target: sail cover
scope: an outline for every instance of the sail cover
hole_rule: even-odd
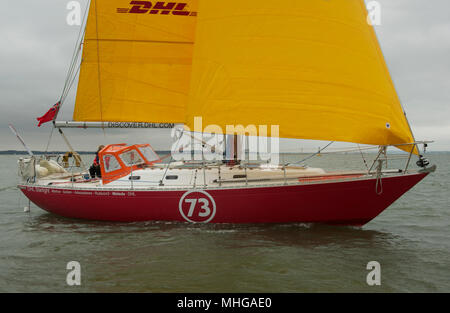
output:
[[[279,137],[339,141],[379,145],[401,144],[415,142],[389,73],[373,28],[367,21],[367,12],[363,0],[336,0],[330,1],[308,0],[279,0],[275,1],[253,0],[208,0],[200,2],[197,22],[192,75],[189,101],[187,109],[186,124],[193,130],[194,116],[201,116],[203,125],[219,125],[224,131],[227,125],[279,125]],[[412,148],[401,147],[407,151]]]
[[[80,78],[74,114],[74,121],[107,121],[162,122],[178,123],[184,121],[191,69],[193,47],[197,10],[197,0],[182,0],[178,2],[117,0],[91,0],[84,42]]]

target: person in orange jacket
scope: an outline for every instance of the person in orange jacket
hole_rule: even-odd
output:
[[[100,145],[96,153],[96,156],[91,167],[90,167],[89,171],[91,178],[95,178],[96,177],[101,178],[101,169],[100,165],[99,152],[105,147],[104,145]]]

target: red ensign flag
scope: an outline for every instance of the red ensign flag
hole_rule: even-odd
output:
[[[53,105],[51,109],[41,117],[36,118],[39,122],[38,127],[42,126],[40,125],[42,124],[53,120],[59,109],[60,103],[61,102],[59,102],[54,105]]]

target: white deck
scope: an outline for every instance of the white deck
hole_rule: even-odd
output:
[[[164,163],[147,168],[134,171],[130,174],[105,185],[99,180],[89,180],[82,177],[88,173],[60,174],[55,174],[42,178],[38,179],[34,185],[39,186],[50,186],[66,188],[87,189],[117,189],[157,189],[159,190],[179,188],[189,189],[194,188],[245,187],[273,185],[299,184],[299,179],[303,177],[317,177],[330,175],[321,169],[315,168],[291,167],[265,167],[247,168],[240,166],[209,166],[194,168],[173,167],[169,168]],[[73,177],[76,181],[71,181]]]

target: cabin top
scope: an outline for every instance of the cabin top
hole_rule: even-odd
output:
[[[140,144],[128,146],[127,144],[123,143],[121,144],[114,144],[105,146],[99,153],[99,157],[101,169],[103,184],[107,184],[113,181],[130,174],[133,170],[137,170],[146,166],[149,166],[162,161],[158,155],[149,144]]]

